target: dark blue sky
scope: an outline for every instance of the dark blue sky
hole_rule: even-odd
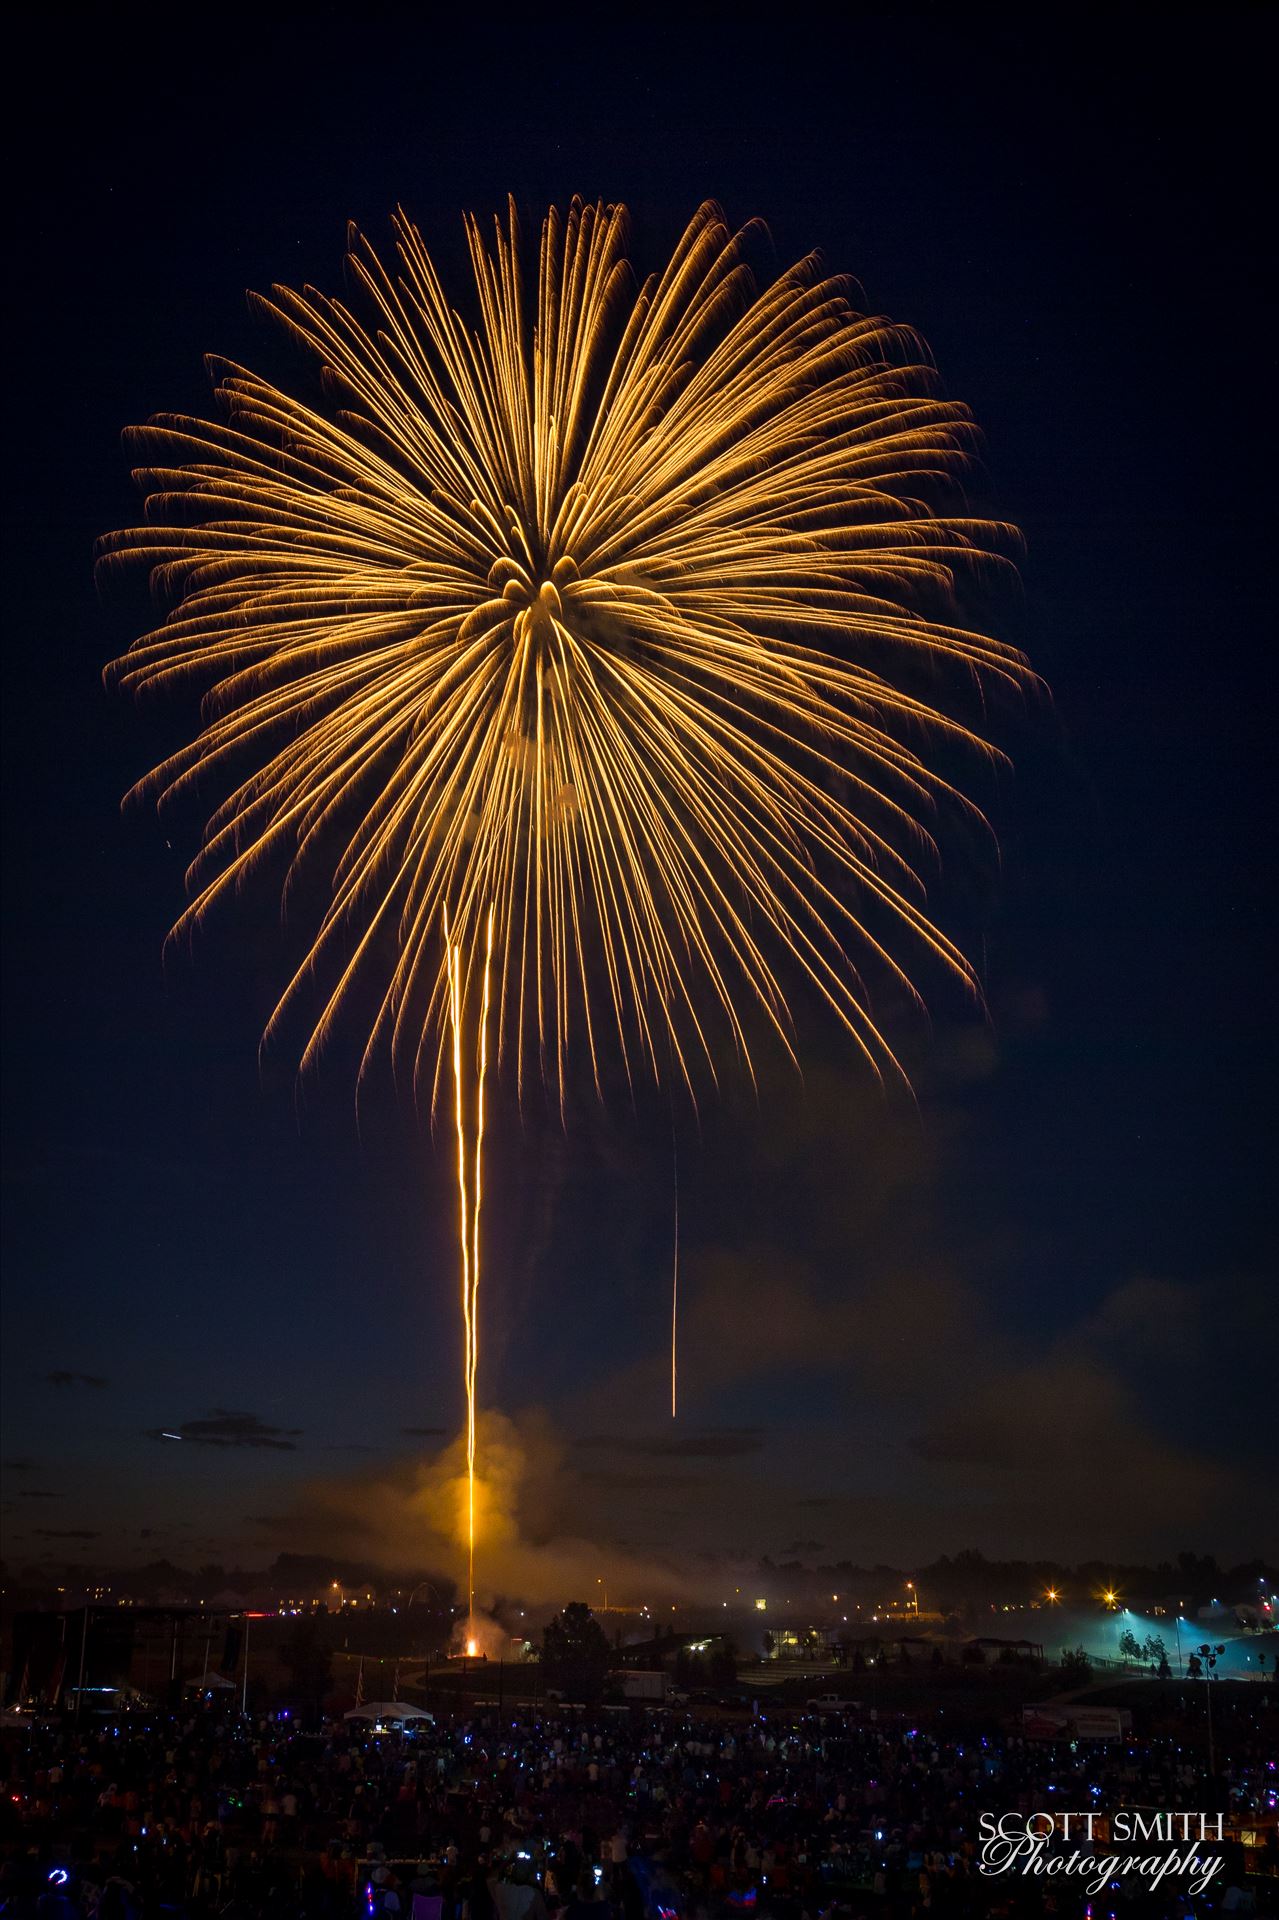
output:
[[[1261,8],[1216,8],[1192,35],[1099,14],[852,10],[844,30],[765,39],[729,22],[442,29],[390,11],[317,8],[275,25],[227,10],[189,25],[143,11],[58,33],[35,62],[10,246],[18,294],[10,412],[6,672],[6,1458],[8,1556],[261,1557],[325,1530],[316,1513],[349,1476],[379,1487],[438,1443],[405,1427],[456,1429],[458,1329],[441,1157],[389,1097],[366,1113],[362,1140],[338,1071],[297,1105],[286,1062],[259,1072],[255,1040],[280,968],[269,914],[164,977],[159,955],[189,853],[117,803],[185,723],[104,694],[98,675],[145,615],[137,597],[99,602],[89,573],[92,539],[136,512],[118,435],[154,410],[205,407],[204,351],[275,364],[242,295],[277,280],[337,287],[347,217],[382,239],[397,200],[455,261],[461,210],[598,195],[631,204],[640,264],[658,265],[700,198],[769,223],[780,265],[812,247],[860,279],[870,305],[916,326],[984,429],[989,499],[1027,534],[1023,602],[1000,615],[1053,687],[1053,705],[1000,721],[1019,772],[991,797],[1004,851],[998,886],[952,850],[937,910],[984,949],[993,1030],[941,1006],[932,1038],[913,1036],[919,1113],[874,1094],[827,1034],[806,1041],[806,1073],[680,1122],[686,1417],[673,1440],[660,1423],[671,1213],[668,1123],[658,1113],[582,1120],[566,1144],[537,1115],[497,1136],[485,1368],[489,1402],[548,1422],[534,1448],[585,1527],[634,1544],[778,1550],[803,1539],[866,1561],[977,1545],[992,1551],[1261,1550],[1259,1480],[1246,1436],[1260,1430],[1268,1326],[1271,856],[1268,454],[1258,415],[1275,373],[1260,297]],[[148,1431],[204,1419],[237,1445],[166,1446]]]

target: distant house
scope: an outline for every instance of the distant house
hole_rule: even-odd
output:
[[[815,1626],[799,1629],[778,1626],[767,1631],[764,1640],[764,1658],[788,1661],[817,1661],[831,1653],[839,1641],[835,1628]]]
[[[1012,1639],[982,1636],[966,1642],[963,1658],[973,1664],[979,1659],[985,1665],[1018,1661],[1031,1661],[1042,1663],[1044,1656],[1043,1646],[1028,1639]]]

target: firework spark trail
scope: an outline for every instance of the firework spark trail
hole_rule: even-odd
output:
[[[474,1160],[474,1201],[472,1223],[470,1343],[470,1362],[467,1386],[468,1440],[468,1573],[469,1597],[468,1633],[474,1637],[474,1561],[476,1534],[475,1507],[475,1447],[479,1344],[479,1292],[481,1271],[480,1224],[483,1195],[483,1155],[485,1116],[485,1091],[488,1063],[488,1028],[491,993],[494,912],[490,905],[487,918],[476,1081],[476,1118]]]
[[[679,1194],[677,1141],[673,1126],[672,1131],[672,1161],[674,1212],[671,1310],[671,1357],[670,1361],[671,1419],[677,1418],[677,1358],[679,1279]]]
[[[461,946],[445,932],[449,995],[448,1012],[453,1070],[459,1216],[458,1235],[461,1259],[466,1425],[468,1588],[468,1650],[474,1627],[476,1518],[475,1491],[481,1259],[480,1223],[483,1200],[483,1157],[494,919],[492,907],[488,911],[474,1073],[474,1143],[468,1155],[467,1130],[466,1010],[469,969],[465,970]],[[468,1184],[468,1157],[472,1165]]]
[[[963,622],[964,589],[1006,558],[1013,532],[963,509],[973,430],[966,408],[940,394],[927,353],[909,330],[855,309],[849,287],[806,258],[760,289],[746,264],[754,226],[733,233],[712,203],[698,209],[663,273],[630,279],[625,208],[577,202],[546,217],[531,282],[513,206],[487,245],[478,220],[465,221],[476,300],[470,321],[450,302],[416,227],[397,217],[398,276],[354,233],[349,276],[372,321],[310,288],[255,301],[320,368],[320,398],[301,400],[237,364],[213,362],[219,419],[161,416],[135,432],[147,520],[102,541],[102,565],[143,564],[167,613],[108,673],[133,691],[204,689],[201,730],[134,789],[164,807],[216,793],[176,938],[275,871],[287,902],[325,895],[309,944],[266,1029],[270,1040],[304,1017],[303,1071],[312,1068],[340,1017],[363,1022],[363,1075],[380,1049],[440,1106],[452,1056],[462,1259],[472,1557],[483,1080],[490,1066],[550,1084],[567,1119],[572,1062],[584,1058],[601,1097],[613,1068],[695,1086],[730,1042],[749,1072],[755,1021],[794,1057],[789,996],[797,984],[825,1004],[876,1072],[902,1071],[868,1004],[867,965],[915,998],[918,960],[977,989],[968,961],[929,918],[923,868],[936,857],[931,822],[947,807],[982,816],[938,768],[933,749],[999,758],[953,700],[1032,683],[1022,655]],[[481,950],[485,960],[478,1060],[466,1057],[466,980]],[[672,1289],[672,1402],[675,1406],[678,1251]]]
[[[463,1049],[463,1003],[460,947],[449,941],[446,929],[449,994],[449,1013],[452,1043],[459,1217],[464,1354],[463,1374],[467,1413],[466,1440],[468,1515],[468,1627],[473,1615],[474,1593],[474,1541],[475,1537],[474,1486],[475,1432],[473,1403],[471,1393],[473,1337],[470,1216],[467,1179],[467,1159],[462,1055]]]

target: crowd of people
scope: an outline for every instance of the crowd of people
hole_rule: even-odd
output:
[[[1169,1733],[1119,1745],[1026,1742],[1015,1735],[861,1723],[804,1713],[713,1718],[676,1712],[472,1711],[384,1733],[340,1721],[313,1732],[201,1710],[182,1717],[108,1720],[90,1729],[48,1725],[7,1739],[0,1760],[0,1913],[4,1920],[258,1920],[381,1920],[751,1920],[816,1920],[820,1915],[1108,1914],[1125,1910],[1124,1888],[1091,1905],[1079,1890],[1046,1892],[1042,1882],[988,1881],[977,1872],[979,1817],[1057,1807],[1219,1808],[1273,1827],[1278,1784],[1260,1700],[1223,1729],[1216,1779],[1206,1783],[1203,1754]],[[1243,1868],[1227,1854],[1226,1870],[1204,1898],[1138,1895],[1146,1920],[1234,1907]]]

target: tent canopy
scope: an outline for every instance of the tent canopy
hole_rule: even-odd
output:
[[[396,1701],[374,1701],[361,1704],[345,1712],[343,1716],[345,1720],[366,1719],[374,1721],[399,1720],[431,1720],[432,1716],[424,1710],[407,1703]]]

